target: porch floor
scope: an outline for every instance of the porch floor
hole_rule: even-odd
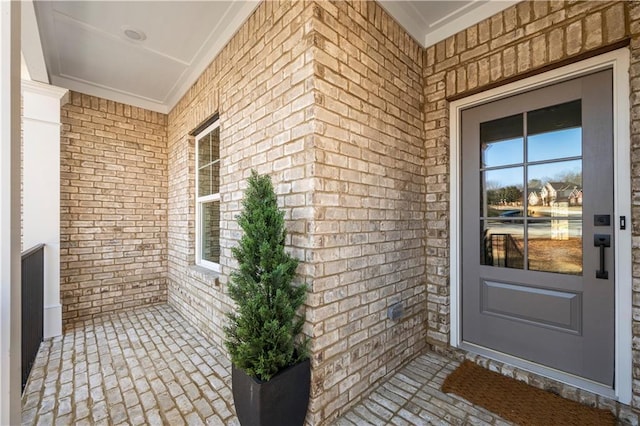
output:
[[[219,349],[209,344],[206,339],[179,314],[168,305],[155,305],[103,316],[74,326],[66,330],[63,336],[47,340],[41,346],[22,398],[24,425],[173,425],[190,424],[239,425],[234,411],[230,383],[230,363]]]
[[[218,348],[214,347],[168,305],[157,305],[103,316],[74,326],[65,331],[63,336],[45,341],[42,345],[23,396],[23,425],[118,425],[123,424],[177,425],[186,424],[237,425],[230,386],[230,363]],[[374,390],[370,395],[335,421],[334,425],[444,425],[455,424],[506,425],[510,424],[490,412],[472,405],[460,398],[442,393],[439,389],[445,377],[457,366],[456,362],[429,352],[417,358]]]
[[[336,426],[369,425],[396,425],[400,426],[417,425],[492,425],[504,426],[513,424],[481,407],[477,407],[456,395],[443,393],[440,389],[446,377],[460,364],[434,353],[427,353],[418,357],[384,382],[360,403],[352,408],[336,421]]]

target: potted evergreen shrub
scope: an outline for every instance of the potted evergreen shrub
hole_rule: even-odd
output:
[[[286,232],[284,225],[284,213],[278,208],[275,191],[269,177],[252,171],[243,202],[243,211],[236,219],[244,232],[238,246],[231,250],[240,268],[231,274],[229,293],[236,305],[236,310],[228,315],[229,323],[225,328],[226,338],[225,344],[230,354],[232,363],[232,388],[236,410],[240,423],[244,426],[256,425],[267,426],[302,425],[306,416],[310,389],[310,364],[308,354],[308,340],[302,337],[304,317],[297,312],[305,301],[307,289],[305,285],[293,285],[293,278],[299,261],[284,251]]]

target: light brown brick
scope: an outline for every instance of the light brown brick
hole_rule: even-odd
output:
[[[65,324],[122,308],[122,304],[113,302],[124,298],[119,288],[126,275],[132,281],[141,281],[148,277],[150,265],[155,264],[162,271],[166,271],[166,262],[162,257],[166,253],[167,217],[166,203],[167,191],[167,138],[166,119],[163,114],[137,111],[140,119],[124,117],[125,106],[113,103],[112,109],[106,100],[71,92],[71,103],[62,107],[61,166],[74,177],[65,181],[61,187],[61,199],[77,200],[77,204],[62,207],[61,222],[69,224],[61,230],[61,250],[77,255],[75,259],[66,256],[61,265],[61,291],[64,295],[78,284],[80,290],[101,287],[103,291],[78,298],[63,298],[63,320]],[[143,286],[137,286],[126,294],[130,306],[167,301],[166,281],[162,277],[153,291],[144,292]],[[106,253],[116,249],[123,250],[134,241],[146,245],[154,251],[138,256],[126,258],[131,266],[127,271],[119,267],[108,270],[103,269],[117,253]],[[116,213],[124,213],[124,201],[133,218],[150,217],[150,233],[142,233],[139,228],[127,229],[128,218]],[[129,148],[123,148],[128,138],[127,134],[108,131],[116,128],[124,128],[137,142]],[[146,190],[153,192],[154,196],[148,198],[138,197]],[[148,155],[155,155],[154,161],[149,161]]]
[[[582,21],[576,21],[568,26],[566,30],[566,52],[569,56],[577,53],[581,50],[583,45],[582,34]]]

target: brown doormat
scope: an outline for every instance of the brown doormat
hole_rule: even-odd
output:
[[[528,385],[524,383],[481,367],[467,360],[448,376],[441,387],[444,392],[457,394],[475,405],[481,406],[505,419],[522,426],[537,425],[570,425],[583,426],[592,425],[596,426],[615,425],[616,421],[614,416],[611,412],[586,406],[576,402],[565,399],[555,394]]]

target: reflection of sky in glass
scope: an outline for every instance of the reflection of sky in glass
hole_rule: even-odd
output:
[[[528,167],[528,180],[537,179],[543,182],[562,180],[568,174],[581,174],[581,160],[566,161],[535,165]],[[523,183],[523,175],[522,166],[502,169],[486,171],[485,174],[486,183],[494,188],[514,185],[522,187]]]
[[[491,167],[521,163],[523,162],[523,138],[517,138],[506,140],[488,143],[482,152],[483,167]]]
[[[492,189],[501,188],[509,186],[516,186],[523,189],[523,167],[514,167],[512,168],[507,168],[488,171],[484,172],[485,183],[487,189]]]
[[[581,144],[582,140],[580,127],[575,128],[563,129],[558,131],[550,132],[529,136],[527,140],[528,150],[528,161],[540,161],[561,158],[582,156]]]
[[[582,131],[580,127],[560,130],[529,136],[527,141],[528,151],[528,161],[542,161],[580,156],[582,155]],[[482,153],[484,167],[492,167],[523,163],[523,141],[521,137],[497,142],[489,143]],[[571,160],[537,165],[528,167],[528,180],[537,179],[544,182],[551,181],[563,181],[567,174],[581,174],[582,170],[581,160]],[[493,187],[504,187],[512,185],[522,186],[523,173],[521,167],[510,167],[486,172],[486,182]]]
[[[530,181],[534,179],[541,180],[543,184],[549,181],[564,181],[566,176],[570,174],[577,174],[581,175],[582,169],[582,160],[572,160],[570,161],[556,162],[552,163],[536,165],[528,167],[528,180]]]

